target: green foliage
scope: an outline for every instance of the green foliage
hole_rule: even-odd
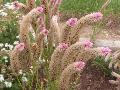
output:
[[[65,12],[73,12],[85,14],[91,12],[97,11],[101,8],[105,1],[106,0],[63,0],[62,5],[61,3],[60,11]],[[108,13],[120,14],[120,0],[111,0],[111,2],[109,6],[107,8],[105,12]],[[41,0],[36,0],[36,4],[39,5],[40,1]],[[27,2],[25,1],[27,0],[16,0],[22,2],[23,3]],[[13,0],[4,0],[4,4],[5,2],[9,2]]]
[[[107,61],[109,62],[105,62],[104,58],[102,57],[96,57],[96,58],[92,63],[92,65],[94,65],[98,67],[98,69],[99,67],[101,71],[102,70],[105,75],[110,76],[111,76],[111,74],[112,70],[108,68],[108,67],[110,60]]]
[[[61,5],[60,10],[63,12],[69,12],[67,11],[72,12],[77,12],[78,14],[78,12],[83,14],[91,12],[97,11],[101,8],[105,1],[106,0],[63,0],[62,4]],[[107,7],[106,12],[112,13],[110,12],[112,12],[116,14],[120,14],[120,0],[111,0],[111,2],[109,6]]]
[[[4,44],[6,43],[13,44],[14,42],[15,40],[16,42],[16,37],[18,34],[18,27],[17,29],[18,26],[16,22],[17,21],[13,19],[13,20],[5,22],[3,21],[4,22],[0,21],[1,24],[4,24],[5,31],[4,29],[0,34],[0,42]]]

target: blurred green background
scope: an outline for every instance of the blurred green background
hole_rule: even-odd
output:
[[[67,12],[69,11],[70,12],[75,12],[84,14],[85,13],[96,11],[100,9],[103,4],[106,0],[63,0],[63,1],[60,7],[60,11],[64,12],[68,11]],[[120,0],[111,0],[111,2],[108,7],[107,6],[106,12],[110,12],[116,14],[120,14]],[[14,1],[12,0],[3,0],[5,4],[7,2]],[[25,2],[27,1],[25,0],[17,0],[24,3]],[[40,0],[36,0],[37,3],[41,1]]]

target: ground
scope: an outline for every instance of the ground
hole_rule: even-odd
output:
[[[81,79],[80,80],[81,84],[78,88],[77,90],[117,90],[116,87],[116,85],[114,85],[110,84],[108,80],[112,79],[116,79],[115,78],[106,76],[104,74],[100,69],[95,66],[87,65],[87,66],[81,75]]]

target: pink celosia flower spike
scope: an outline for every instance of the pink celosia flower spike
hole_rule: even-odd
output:
[[[70,18],[66,23],[67,25],[72,27],[77,24],[77,18]]]
[[[14,49],[15,49],[15,50],[20,52],[24,50],[25,46],[25,44],[24,43],[20,43],[16,45]]]
[[[89,14],[84,17],[93,22],[96,22],[102,19],[103,15],[101,12],[96,12]]]
[[[101,52],[102,56],[106,56],[108,54],[112,51],[109,47],[101,47]]]
[[[59,43],[59,46],[58,47],[63,50],[64,50],[68,48],[68,44],[64,43]]]
[[[85,62],[81,61],[77,62],[76,63],[75,61],[74,66],[78,71],[81,71],[85,66]]]
[[[43,26],[41,32],[44,36],[48,35],[48,30],[44,27]]]
[[[19,9],[25,6],[23,3],[19,3],[18,1],[14,1],[13,4],[15,9]]]
[[[42,6],[36,8],[36,12],[43,13],[44,10]]]
[[[86,40],[82,42],[84,44],[85,48],[89,48],[93,47],[93,43],[91,41],[87,40]]]
[[[13,4],[15,8],[18,8],[19,6],[19,2],[18,1],[14,1]]]

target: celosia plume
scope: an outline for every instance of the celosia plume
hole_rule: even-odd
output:
[[[102,56],[106,56],[108,54],[112,51],[109,47],[101,47],[101,52]]]
[[[64,43],[59,43],[59,46],[58,47],[63,50],[64,50],[68,48],[68,44]]]
[[[85,48],[89,48],[93,47],[93,43],[91,41],[87,40],[83,41],[82,44],[84,44]]]
[[[41,31],[41,32],[44,36],[48,35],[48,31],[44,26]]]
[[[66,23],[67,25],[72,27],[77,24],[77,18],[70,18]]]
[[[26,6],[22,3],[17,2],[19,1],[14,1],[13,4],[16,10],[17,9],[21,9],[23,6],[25,9]]]
[[[82,72],[84,67],[85,67],[85,63],[81,61],[77,62],[73,62],[73,63],[68,65],[63,71],[60,78],[59,85],[59,89],[57,90],[70,90],[71,77],[72,78],[73,78],[72,75],[74,75],[74,74],[79,72],[80,74]],[[75,76],[74,78],[76,78]]]
[[[96,22],[101,20],[103,16],[104,15],[100,12],[96,12],[89,14],[85,16],[85,20],[87,21]]]
[[[36,8],[36,12],[43,13],[44,10],[42,6]]]
[[[75,61],[74,66],[78,71],[82,70],[85,66],[85,62],[79,61],[80,62],[76,62]]]
[[[24,43],[20,43],[16,45],[14,49],[15,49],[15,50],[20,52],[24,50],[25,46],[25,44]]]

